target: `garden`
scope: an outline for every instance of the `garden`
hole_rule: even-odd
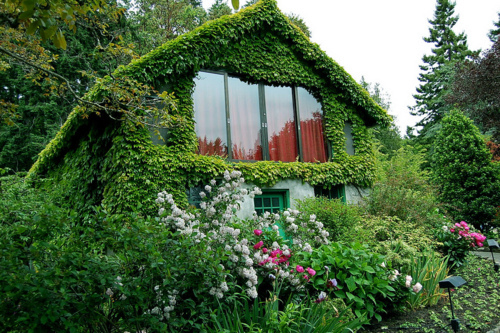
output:
[[[451,332],[451,304],[447,291],[440,288],[438,282],[452,275],[460,276],[468,282],[465,286],[450,291],[463,332],[486,332],[500,322],[499,299],[499,273],[493,269],[493,264],[469,253],[484,247],[487,238],[497,239],[498,214],[486,222],[456,220],[464,210],[453,210],[441,200],[444,192],[432,178],[440,161],[433,161],[433,171],[424,170],[426,153],[411,145],[404,145],[389,155],[377,154],[377,180],[371,192],[361,205],[344,204],[340,199],[310,198],[298,202],[296,208],[240,220],[237,215],[241,202],[260,194],[260,189],[246,184],[240,171],[228,171],[204,185],[200,207],[178,207],[171,194],[161,191],[156,198],[158,214],[153,216],[142,215],[139,202],[135,212],[112,214],[97,206],[91,214],[81,216],[65,205],[56,188],[43,187],[43,180],[27,181],[19,175],[7,175],[1,178],[0,271],[0,330],[7,332],[185,332],[400,332],[409,330],[419,332]],[[456,128],[454,121],[465,121],[460,113],[449,116],[450,128]]]

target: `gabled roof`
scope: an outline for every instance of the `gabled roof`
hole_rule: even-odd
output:
[[[168,79],[190,72],[194,76],[200,69],[225,69],[229,72],[245,76],[251,81],[252,73],[247,73],[249,66],[243,63],[251,63],[252,72],[258,73],[258,77],[276,85],[289,84],[297,73],[293,68],[271,72],[269,68],[282,69],[279,65],[272,62],[278,61],[280,52],[290,52],[294,58],[300,58],[300,70],[313,71],[321,74],[321,83],[330,86],[332,93],[354,108],[367,125],[381,124],[386,125],[390,123],[390,117],[345,70],[323,52],[317,44],[311,42],[278,8],[275,0],[261,0],[255,5],[248,7],[233,15],[221,17],[162,45],[149,53],[125,66],[121,66],[114,72],[114,76],[131,76],[143,82],[155,83],[157,88]],[[76,134],[79,127],[89,121],[82,118],[78,107],[73,110],[64,126],[41,154],[31,171],[35,171],[39,167],[60,154]],[[261,34],[267,34],[265,38],[272,38],[287,46],[280,49],[266,46],[266,41],[259,41],[262,52],[259,58],[245,57],[241,59],[232,59],[231,63],[225,60],[226,55],[220,50],[227,51],[244,50],[249,39],[257,40]],[[97,84],[85,97],[94,100],[102,88]]]
[[[289,46],[316,70],[322,72],[326,79],[357,107],[365,111],[369,119],[365,119],[369,125],[378,124],[388,124],[391,118],[347,72],[324,52],[317,44],[311,42],[279,9],[275,0],[261,0],[256,4],[246,8],[233,15],[227,16],[211,21],[196,29],[168,42],[126,66],[118,68],[115,74],[139,76],[146,80],[156,76],[166,76],[184,71],[191,67],[196,71],[210,68],[221,61],[213,57],[219,54],[219,49],[231,43],[238,43],[245,37],[252,36],[254,32],[261,31],[264,27],[274,35],[289,42]]]

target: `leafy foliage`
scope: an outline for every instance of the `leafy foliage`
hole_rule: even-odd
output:
[[[213,318],[215,329],[209,329],[208,332],[247,332],[251,333],[256,332],[295,332],[299,333],[312,332],[316,333],[325,332],[343,332],[346,330],[358,330],[364,322],[363,318],[349,318],[350,310],[343,305],[344,309],[337,309],[339,301],[343,303],[341,299],[328,300],[319,304],[315,304],[309,299],[307,303],[303,303],[296,304],[290,301],[282,303],[279,296],[279,287],[277,287],[268,300],[264,302],[259,302],[256,299],[252,305],[245,299],[240,303],[236,301],[231,305],[226,308],[221,306],[218,312],[213,314]]]
[[[366,198],[365,203],[366,210],[369,214],[381,216],[393,216],[413,225],[431,226],[435,225],[437,216],[433,214],[437,208],[437,195],[434,188],[430,185],[429,172],[421,169],[422,166],[425,162],[425,152],[416,152],[410,147],[406,146],[398,150],[391,159],[380,157],[378,167],[378,180],[375,184],[369,197]]]
[[[349,230],[361,220],[361,211],[357,206],[344,204],[341,199],[329,199],[325,197],[320,197],[316,198],[309,198],[295,202],[297,205],[297,209],[307,215],[316,214],[317,220],[322,222],[329,233],[331,241],[340,241],[343,235],[349,233]]]
[[[154,212],[153,195],[164,189],[173,194],[180,206],[186,205],[185,188],[221,175],[226,170],[240,170],[248,181],[260,186],[271,186],[280,180],[288,178],[300,179],[313,185],[320,184],[327,187],[348,183],[366,186],[372,184],[374,165],[369,132],[366,125],[388,122],[390,118],[348,74],[289,22],[279,10],[274,0],[263,0],[254,6],[246,8],[234,15],[223,17],[163,45],[130,65],[118,68],[113,77],[140,81],[159,87],[167,87],[176,99],[177,108],[169,113],[171,123],[168,142],[165,146],[154,146],[146,128],[131,123],[109,126],[113,122],[106,117],[90,117],[89,121],[81,118],[85,111],[80,108],[75,109],[55,139],[49,144],[31,170],[31,175],[52,175],[66,185],[68,196],[77,202],[102,202],[111,211],[132,210],[135,201],[143,201],[145,211]],[[219,158],[192,154],[197,144],[194,130],[192,94],[195,76],[199,70],[208,68],[228,71],[249,82],[262,82],[269,85],[295,85],[304,87],[321,102],[325,115],[325,132],[335,154],[329,163],[277,163],[266,161],[255,163],[232,163]],[[344,150],[344,121],[352,122],[356,156],[349,156]],[[86,95],[89,100],[100,100],[107,93],[109,81],[104,80]],[[80,200],[84,196],[93,200]],[[65,159],[64,167],[60,162]],[[358,109],[366,110],[358,113]]]
[[[492,135],[492,139],[498,143],[500,142],[500,116],[498,110],[500,107],[500,43],[498,40],[489,50],[485,51],[481,57],[477,57],[470,61],[466,61],[458,65],[452,81],[453,83],[449,94],[446,98],[448,103],[460,106],[481,129],[484,132],[488,132]]]
[[[435,141],[435,152],[432,157],[433,180],[439,186],[440,194],[440,200],[445,203],[450,214],[455,220],[463,220],[483,230],[488,230],[491,226],[491,222],[495,215],[500,197],[500,176],[497,169],[493,165],[491,161],[491,154],[488,150],[476,126],[462,112],[454,110],[442,120],[442,127]]]
[[[395,289],[391,286],[387,277],[387,270],[382,265],[385,260],[384,256],[369,251],[368,246],[357,243],[346,246],[339,243],[333,243],[322,247],[311,253],[299,253],[304,262],[312,263],[312,268],[318,273],[310,279],[315,289],[322,291],[327,290],[329,279],[335,279],[337,286],[330,284],[330,293],[350,304],[356,316],[360,317],[366,314],[370,318],[374,317],[380,320],[380,315],[389,300],[394,294]]]
[[[381,217],[368,215],[352,226],[349,231],[341,236],[341,241],[348,243],[356,241],[367,245],[371,251],[385,256],[387,261],[391,263],[393,267],[403,271],[408,271],[412,263],[412,258],[416,256],[434,243],[432,229],[410,223],[401,220],[395,217]]]

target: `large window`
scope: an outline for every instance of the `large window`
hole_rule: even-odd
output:
[[[304,88],[267,86],[262,84],[249,84],[225,73],[200,72],[195,81],[196,85],[193,97],[194,101],[195,129],[199,145],[198,154],[224,156],[230,159],[256,161],[265,160],[291,162],[298,160],[305,162],[326,162],[328,158],[323,129],[323,116],[321,105]]]

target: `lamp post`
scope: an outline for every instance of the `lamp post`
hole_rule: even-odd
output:
[[[460,329],[460,322],[458,318],[455,318],[453,305],[450,288],[457,288],[467,283],[464,279],[458,276],[453,276],[441,281],[439,281],[439,287],[442,288],[447,288],[448,290],[452,315],[451,326],[454,332],[458,332]]]
[[[492,258],[494,265],[494,269],[497,273],[500,267],[500,264],[496,263],[495,260],[493,252],[493,249],[499,249],[500,247],[497,241],[496,241],[492,239],[488,239],[487,241],[492,257]]]

